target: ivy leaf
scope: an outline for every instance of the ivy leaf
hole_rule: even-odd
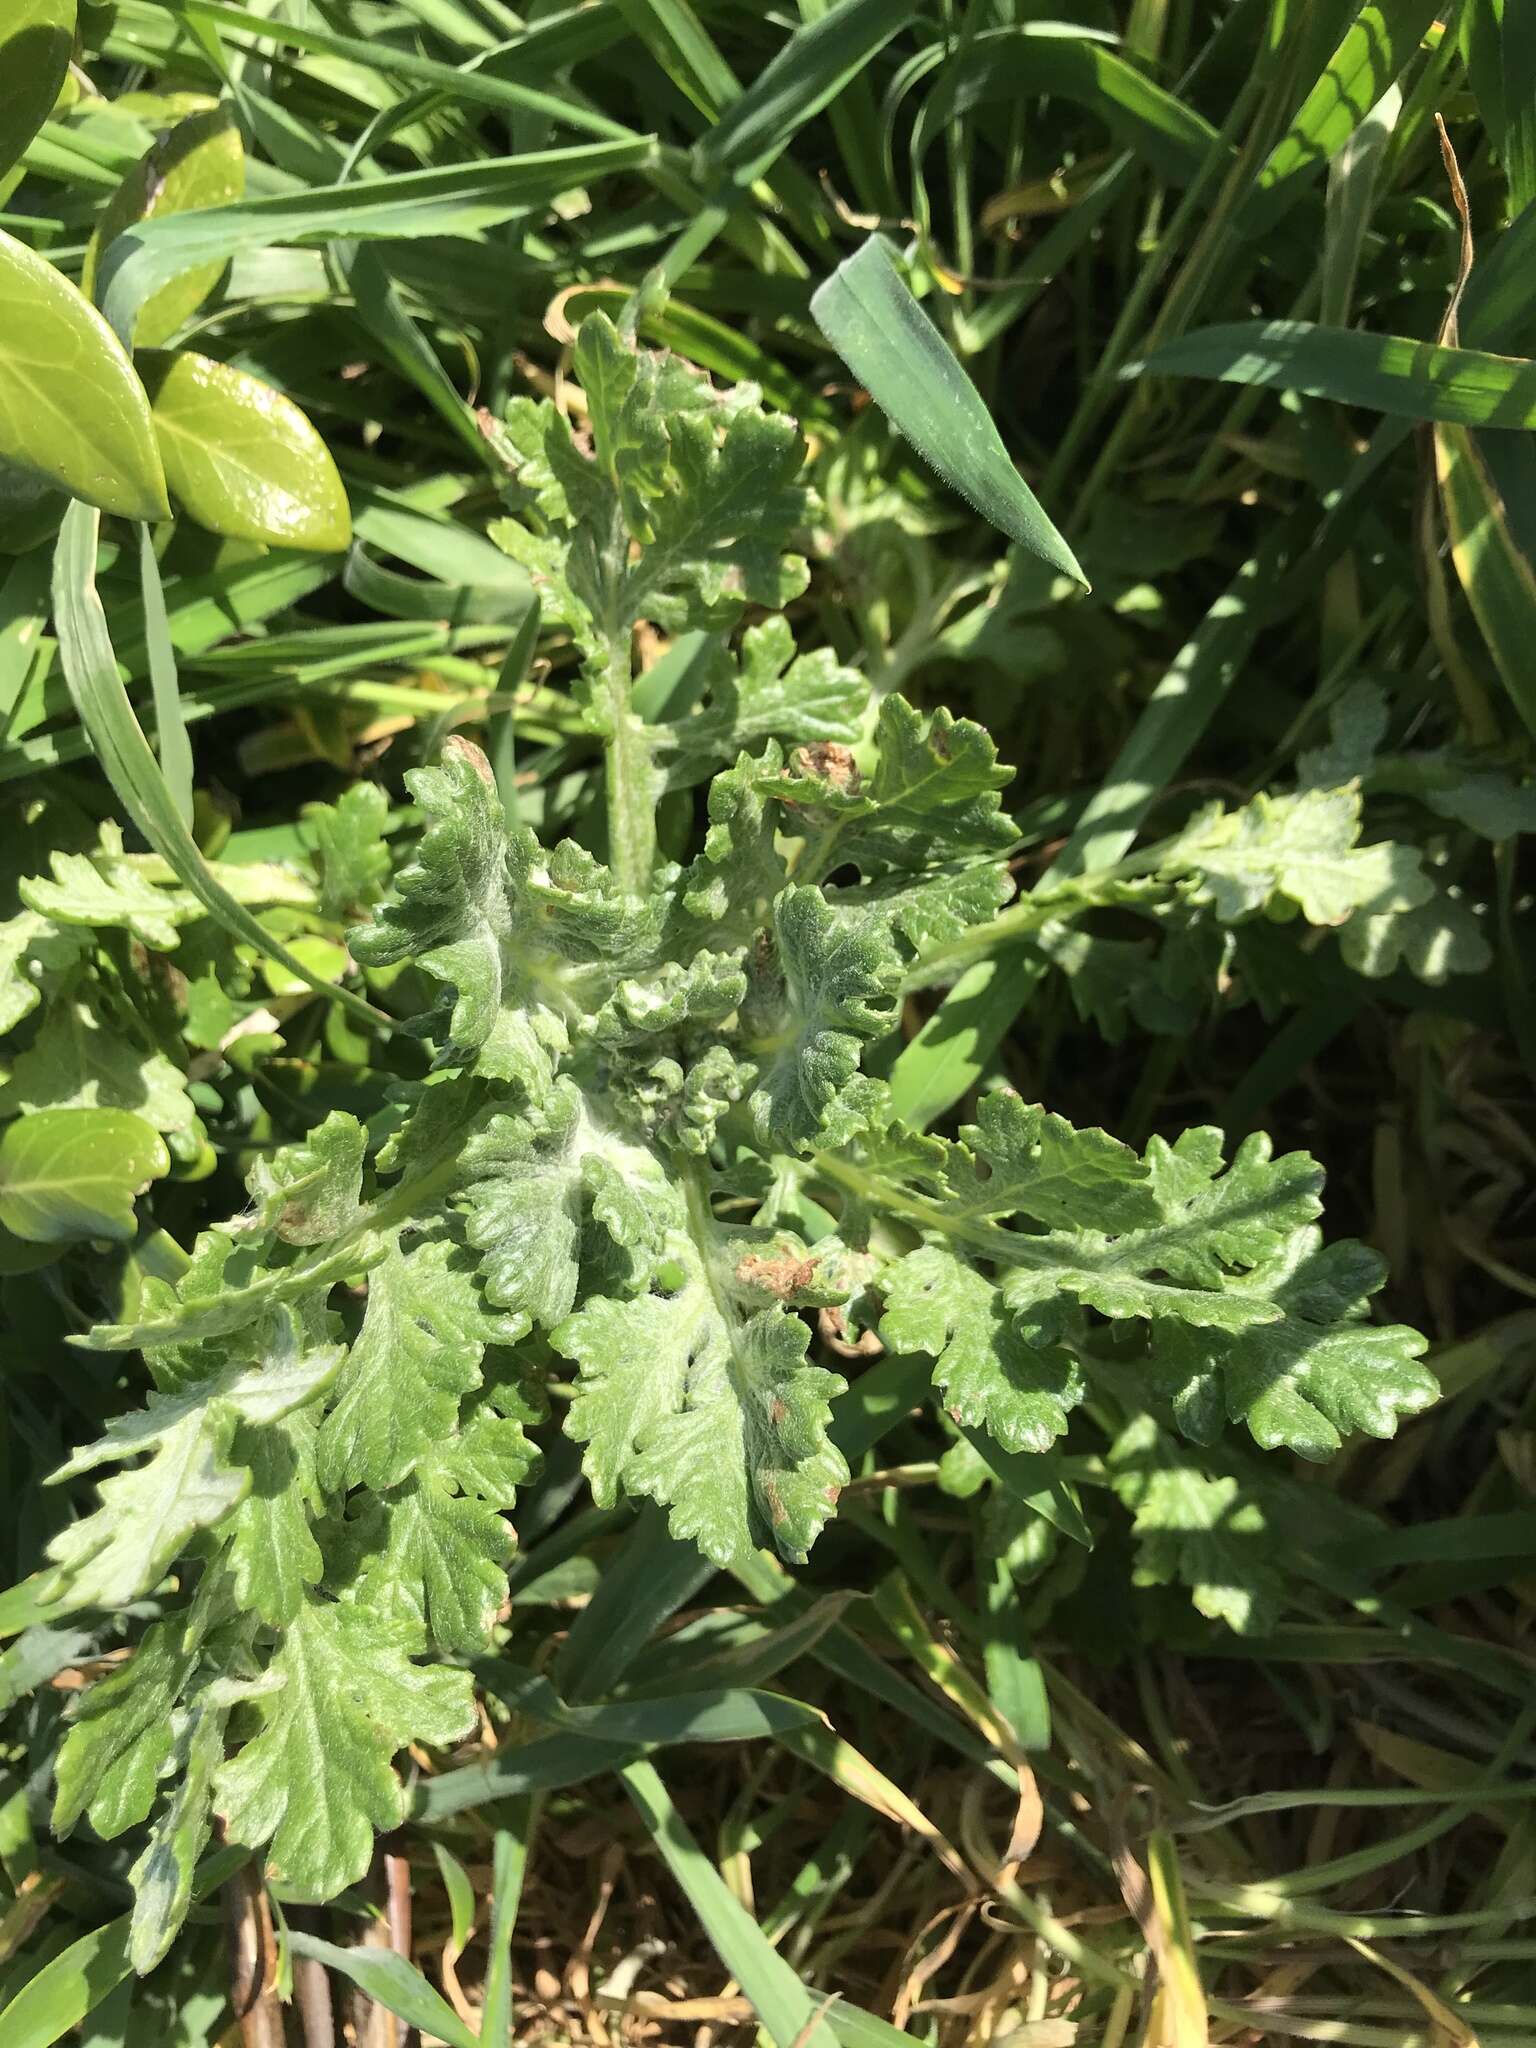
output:
[[[0,1114],[25,1114],[48,1109],[109,1109],[130,1111],[159,1132],[171,1133],[189,1130],[196,1116],[184,1073],[162,1052],[149,1046],[142,1022],[105,1018],[87,995],[77,994],[50,1003],[33,1042],[20,1054],[0,1092]]]
[[[316,1419],[308,1409],[264,1425],[242,1427],[233,1442],[232,1461],[250,1473],[250,1488],[230,1517],[229,1561],[239,1604],[273,1627],[291,1622],[309,1589],[321,1581],[325,1562],[310,1525],[324,1505],[316,1473]]]
[[[1149,1167],[1128,1147],[1100,1129],[1078,1129],[1062,1117],[1025,1102],[1012,1091],[998,1090],[982,1098],[977,1123],[961,1130],[962,1151],[952,1152],[949,1179],[952,1192],[943,1209],[957,1219],[1022,1214],[1051,1227],[1087,1226],[1108,1233],[1122,1232],[1155,1221],[1160,1213]]]
[[[1318,1230],[1309,1227],[1290,1236],[1244,1282],[1241,1293],[1266,1301],[1270,1314],[1227,1337],[1215,1330],[1160,1325],[1154,1334],[1153,1382],[1173,1403],[1181,1430],[1198,1441],[1209,1441],[1224,1418],[1244,1423],[1265,1450],[1284,1447],[1315,1461],[1332,1455],[1352,1430],[1390,1438],[1401,1416],[1419,1413],[1439,1397],[1437,1381],[1421,1360],[1427,1341],[1409,1328],[1369,1323],[1369,1298],[1385,1281],[1386,1265],[1373,1250],[1350,1240],[1323,1246]]]
[[[1222,922],[1232,923],[1256,913],[1277,898],[1295,905],[1311,925],[1338,926],[1357,912],[1405,911],[1427,901],[1433,890],[1418,849],[1388,841],[1360,847],[1361,799],[1357,788],[1337,788],[1277,797],[1263,792],[1239,810],[1226,811],[1217,803],[1198,814],[1168,849],[1158,871],[1165,879],[1190,878],[1195,900],[1210,903]]]
[[[748,1048],[759,1060],[759,1085],[749,1104],[758,1143],[805,1149],[820,1139],[837,1144],[856,1127],[856,1113],[845,1092],[859,1070],[862,1041],[883,1035],[895,1022],[901,963],[886,918],[878,911],[834,910],[817,889],[790,887],[774,905],[775,975],[749,999]]]
[[[1003,1293],[1013,1311],[1037,1316],[1061,1293],[1112,1318],[1159,1318],[1230,1331],[1280,1319],[1284,1311],[1251,1276],[1320,1211],[1321,1171],[1309,1156],[1298,1152],[1275,1160],[1262,1133],[1246,1138],[1224,1172],[1221,1132],[1211,1127],[1196,1127],[1171,1146],[1159,1138],[1150,1142],[1146,1156],[1158,1220],[1114,1234],[1088,1229],[1051,1231],[1036,1237],[1012,1236]]]
[[[55,1764],[56,1793],[52,1824],[58,1833],[66,1833],[84,1812],[99,1836],[110,1840],[147,1817],[176,1745],[171,1716],[197,1657],[188,1644],[185,1616],[176,1616],[150,1626],[130,1660],[90,1686],[79,1698]]]
[[[739,664],[719,655],[705,705],[674,730],[680,757],[668,776],[675,787],[694,783],[713,761],[728,760],[771,739],[810,744],[852,744],[860,736],[862,713],[870,692],[862,676],[841,664],[829,648],[796,656],[792,629],[780,613],[743,633]]]
[[[359,1213],[366,1135],[355,1116],[335,1110],[304,1141],[255,1162],[246,1183],[257,1208],[258,1226],[295,1245],[321,1245],[349,1230]]]
[[[153,1394],[145,1408],[114,1419],[100,1439],[76,1452],[49,1481],[56,1484],[97,1467],[147,1453],[145,1464],[102,1482],[100,1508],[54,1537],[47,1554],[61,1569],[54,1596],[70,1610],[89,1606],[118,1611],[152,1589],[198,1530],[217,1526],[243,1500],[251,1485],[250,1471],[231,1462],[230,1451],[239,1423],[270,1424],[317,1397],[336,1375],[342,1356],[339,1346],[308,1347],[291,1319],[279,1324],[261,1365],[233,1365],[178,1392]]]
[[[356,1598],[370,1610],[411,1628],[414,1642],[471,1655],[484,1649],[493,1620],[507,1597],[506,1565],[514,1549],[512,1532],[497,1509],[510,1509],[518,1486],[537,1456],[515,1419],[481,1416],[476,1427],[435,1447],[425,1456],[402,1488],[381,1496],[353,1528],[353,1543],[361,1566]]]
[[[385,830],[390,814],[387,793],[378,784],[362,781],[351,784],[333,805],[317,803],[304,806],[300,836],[313,855],[320,877],[320,907],[323,917],[339,920],[358,915],[376,902],[389,877],[390,855]]]
[[[827,1436],[831,1398],[846,1385],[838,1376],[804,1362],[810,1333],[805,1323],[777,1308],[748,1313],[733,1295],[730,1264],[711,1273],[693,1239],[678,1233],[666,1247],[682,1278],[671,1293],[650,1292],[629,1300],[593,1298],[551,1335],[557,1349],[576,1362],[581,1372],[567,1420],[567,1434],[588,1447],[583,1462],[597,1502],[610,1506],[622,1492],[649,1496],[669,1508],[669,1525],[678,1540],[694,1540],[710,1559],[724,1566],[756,1548],[773,1546],[791,1560],[802,1560],[848,1479],[846,1462]]]
[[[984,1428],[1011,1452],[1044,1452],[1066,1431],[1069,1411],[1081,1402],[1087,1389],[1072,1354],[1059,1346],[1029,1343],[1010,1315],[996,1286],[967,1262],[939,1244],[928,1244],[892,1263],[884,1283],[886,1309],[879,1328],[883,1342],[897,1352],[925,1352],[935,1360],[934,1379],[953,1418],[963,1425]]]
[[[1231,1476],[1209,1474],[1189,1451],[1158,1429],[1153,1416],[1138,1415],[1115,1440],[1106,1459],[1115,1493],[1132,1515],[1137,1548],[1134,1583],[1144,1586],[1184,1583],[1201,1615],[1224,1622],[1238,1634],[1269,1634],[1278,1618],[1285,1586],[1275,1562],[1276,1542],[1260,1504]]]
[[[1493,954],[1475,910],[1456,889],[1439,889],[1428,901],[1409,909],[1356,914],[1341,928],[1339,940],[1342,957],[1351,968],[1371,978],[1385,977],[1405,964],[1416,977],[1433,986],[1441,985],[1453,974],[1481,973],[1492,964]]]
[[[216,1688],[211,1686],[183,1718],[171,1762],[175,1780],[172,1796],[152,1827],[147,1844],[130,1871],[134,1900],[128,1951],[135,1971],[143,1976],[164,1958],[181,1928],[189,1906],[197,1863],[210,1831],[210,1815],[215,1775],[223,1759],[227,1710]]]
[[[493,1313],[476,1286],[474,1257],[441,1231],[406,1248],[397,1239],[370,1273],[363,1324],[338,1381],[338,1394],[320,1429],[316,1465],[323,1488],[332,1494],[360,1484],[379,1490],[400,1484],[432,1445],[453,1434],[461,1396],[479,1384],[481,1358],[486,1344],[513,1340],[528,1327]]]
[[[286,1629],[269,1665],[270,1686],[248,1701],[256,1731],[217,1773],[214,1798],[231,1840],[256,1848],[269,1843],[268,1870],[300,1898],[323,1901],[364,1876],[372,1855],[374,1831],[392,1830],[404,1819],[404,1798],[391,1759],[413,1741],[447,1745],[467,1733],[474,1724],[473,1681],[468,1671],[412,1664],[408,1632],[357,1605],[311,1600]]]
[[[998,853],[1015,841],[1016,826],[1001,810],[999,794],[1014,772],[998,763],[995,747],[982,726],[939,709],[924,716],[894,693],[883,699],[876,728],[877,765],[867,780],[837,751],[802,750],[770,792],[804,816],[799,828],[816,840],[820,872],[853,861],[869,876],[928,868],[936,854],[945,861]]]

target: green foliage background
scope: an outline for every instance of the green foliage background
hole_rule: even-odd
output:
[[[1532,2038],[1530,1274],[1532,624],[1536,617],[1536,27],[1514,0],[1062,0],[797,0],[535,0],[11,0],[0,38],[0,1304],[4,1327],[0,2040],[383,2043],[397,2023],[456,2044],[758,2026],[781,2048],[1007,2037],[1023,2048],[1273,2039],[1509,2047]]]

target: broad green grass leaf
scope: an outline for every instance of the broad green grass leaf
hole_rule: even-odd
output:
[[[601,1577],[592,1598],[576,1616],[553,1664],[553,1675],[564,1698],[578,1703],[601,1698],[627,1682],[648,1640],[713,1576],[714,1568],[691,1543],[680,1541],[669,1532],[664,1512],[645,1503]]]
[[[134,1198],[170,1169],[169,1155],[159,1134],[140,1117],[117,1109],[53,1109],[20,1118],[8,1125],[0,1142],[0,1225],[32,1243],[65,1243],[88,1237],[130,1242],[135,1232]]]
[[[1536,361],[1351,329],[1327,328],[1300,321],[1246,321],[1200,329],[1160,347],[1144,360],[1125,365],[1120,376],[1166,375],[1213,379],[1250,387],[1292,391],[1406,418],[1514,430],[1536,427]]]
[[[1078,102],[1104,122],[1121,146],[1138,152],[1162,179],[1181,186],[1192,181],[1217,145],[1217,134],[1206,119],[1100,42],[1049,20],[981,32],[954,54],[944,51],[936,85],[924,102],[913,125],[910,150],[915,165],[935,139],[978,106],[993,100],[1060,96]]]
[[[607,7],[562,9],[552,20],[531,26],[497,53],[511,59],[493,67],[477,61],[452,67],[384,39],[341,36],[311,20],[302,24],[210,0],[178,0],[179,9],[193,23],[244,31],[258,40],[339,59],[365,78],[374,71],[446,93],[450,104],[467,102],[577,130],[604,140],[630,140],[633,132],[591,108],[575,95],[545,92],[505,74],[511,70],[535,77],[548,76],[585,57],[600,54],[622,32],[617,11]]]
[[[0,456],[107,511],[146,521],[168,516],[164,476],[149,417],[148,400],[128,358],[104,319],[58,270],[19,241],[0,230],[0,298],[7,309],[0,339]]]
[[[131,1973],[133,1966],[130,1947],[133,1915],[125,1914],[83,1936],[44,1965],[0,2012],[0,2025],[7,2048],[51,2048],[73,2032]],[[191,1891],[194,1900],[209,1896],[249,1859],[246,1849],[220,1850],[200,1866]]]
[[[245,158],[240,132],[230,108],[221,107],[191,115],[158,140],[128,175],[102,211],[87,248],[81,280],[81,291],[93,298],[103,252],[118,235],[144,221],[194,209],[227,205],[241,200],[245,187]],[[223,266],[218,260],[183,274],[142,306],[131,338],[135,347],[160,348],[193,315],[218,282]]]
[[[149,667],[156,729],[156,751],[170,798],[183,825],[190,831],[194,820],[194,764],[183,715],[177,669],[153,529],[146,524],[139,524],[140,589],[143,608],[146,655]]]
[[[917,14],[916,0],[840,0],[823,15],[802,25],[716,123],[696,151],[699,168],[705,181],[724,176],[744,188],[768,171],[798,131],[840,93]]]
[[[289,1929],[286,1940],[295,1955],[321,1965],[348,1979],[372,2000],[414,2028],[454,2048],[483,2048],[495,2037],[476,2035],[405,1956],[357,1943],[343,1948],[299,1930]]]
[[[1485,454],[1473,433],[1463,426],[1440,425],[1434,435],[1435,468],[1453,563],[1473,614],[1513,706],[1528,731],[1536,735],[1536,679],[1531,666],[1531,636],[1536,627],[1536,566],[1517,537]]]
[[[1377,194],[1377,184],[1385,153],[1403,109],[1402,92],[1392,86],[1340,149],[1329,166],[1324,229],[1323,267],[1319,308],[1322,326],[1343,327],[1350,323],[1356,278]]]
[[[6,17],[0,28],[0,179],[17,161],[52,110],[66,78],[73,48],[77,0],[7,0]]]
[[[302,410],[285,396],[247,372],[190,351],[141,354],[138,359],[169,489],[184,509],[203,527],[229,538],[320,552],[344,551],[352,536],[347,496],[329,449]]]
[[[408,1636],[356,1605],[310,1601],[285,1632],[269,1668],[281,1686],[252,1698],[259,1730],[217,1775],[215,1801],[233,1840],[267,1848],[269,1868],[296,1896],[325,1899],[362,1877],[372,1855],[374,1832],[396,1828],[404,1817],[404,1797],[391,1759],[411,1742],[449,1744],[472,1729],[475,1720],[470,1673],[411,1663]]]
[[[355,240],[471,235],[535,208],[576,185],[649,164],[656,145],[647,137],[419,171],[214,207],[141,223],[119,236],[102,255],[97,295],[109,322],[119,334],[131,332],[145,302],[188,271],[278,244],[302,246],[339,237]]]
[[[1016,470],[981,397],[902,278],[885,241],[875,234],[852,256],[844,260],[812,297],[812,311],[823,332],[893,423],[920,455],[987,520],[1028,552],[1086,589],[1088,582],[1071,551]]]
[[[67,512],[55,558],[54,605],[60,655],[75,707],[117,796],[150,845],[165,858],[180,881],[228,929],[265,956],[279,960],[306,985],[344,1006],[360,1023],[384,1027],[388,1020],[349,990],[334,985],[273,936],[213,873],[188,829],[136,719],[118,671],[95,578],[99,516],[79,502]]]
[[[616,0],[617,8],[673,82],[712,121],[717,121],[723,110],[740,96],[742,89],[731,68],[688,0]]]
[[[501,2048],[512,2041],[513,1979],[512,1938],[516,1924],[536,1812],[531,1799],[523,1799],[507,1815],[509,1825],[496,1829],[493,1852],[490,1928],[488,1934],[489,1962],[483,1991],[480,2030],[481,2048]]]
[[[784,1961],[699,1848],[652,1765],[636,1762],[623,1771],[623,1783],[658,1850],[684,1892],[722,1962],[750,2000],[776,2048],[832,2048],[835,2037],[827,2019],[788,1963]]]
[[[1370,0],[1358,14],[1259,174],[1259,182],[1238,217],[1245,232],[1261,236],[1298,197],[1343,146],[1406,68],[1441,9],[1440,0]]]
[[[1502,148],[1509,185],[1511,211],[1519,211],[1536,201],[1536,20],[1520,0],[1504,0],[1500,45],[1500,66],[1503,78],[1505,114]]]

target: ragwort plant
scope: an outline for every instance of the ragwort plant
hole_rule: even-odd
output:
[[[453,1745],[474,1726],[470,1658],[491,1644],[506,1597],[512,1509],[550,1429],[575,1440],[596,1502],[645,1497],[720,1566],[759,1548],[804,1561],[849,1475],[828,1427],[843,1379],[812,1328],[931,1359],[933,1396],[992,1472],[1017,1491],[1063,1489],[1058,1447],[1084,1403],[1135,1516],[1144,1578],[1185,1580],[1204,1609],[1241,1625],[1275,1568],[1248,1555],[1234,1485],[1197,1453],[1229,1427],[1318,1459],[1357,1429],[1382,1437],[1435,1394],[1416,1333],[1369,1320],[1383,1264],[1360,1243],[1323,1241],[1318,1165],[1202,1127],[1140,1151],[1000,1089],[949,1139],[903,1126],[881,1077],[908,991],[949,980],[1003,941],[1056,944],[1087,909],[1117,903],[1218,935],[1252,917],[1303,917],[1321,927],[1418,915],[1435,887],[1410,849],[1361,845],[1354,783],[1209,812],[1135,863],[1014,901],[1004,770],[979,725],[869,690],[825,649],[797,653],[788,612],[808,581],[792,543],[813,517],[800,434],[747,387],[722,392],[670,356],[637,351],[595,314],[574,350],[589,426],[578,434],[551,402],[514,401],[504,427],[508,515],[494,531],[581,650],[580,703],[605,750],[608,865],[569,838],[550,846],[508,815],[484,755],[458,737],[409,778],[424,828],[351,954],[427,1004],[412,1021],[431,1063],[362,1120],[338,1111],[252,1169],[245,1212],[201,1234],[180,1280],[146,1279],[133,1320],[94,1329],[92,1347],[143,1353],[155,1390],[55,1475],[103,1472],[97,1504],[53,1541],[52,1611],[120,1610],[173,1581],[130,1661],[86,1690],[57,1760],[56,1826],[149,1831],[135,1866],[134,1963],[150,1968],[173,1941],[210,1831],[262,1850],[291,1896],[324,1900],[356,1881],[405,1806],[394,1758],[409,1744]],[[646,722],[635,705],[637,627],[711,635],[704,685],[672,723]],[[707,783],[697,843],[683,863],[658,855],[657,807]]]

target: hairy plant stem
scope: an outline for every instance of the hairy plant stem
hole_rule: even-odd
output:
[[[607,638],[608,653],[602,676],[602,694],[609,727],[606,745],[606,790],[610,864],[621,887],[630,897],[641,898],[649,891],[656,850],[656,795],[652,733],[631,708],[632,671],[628,632],[616,628]]]

